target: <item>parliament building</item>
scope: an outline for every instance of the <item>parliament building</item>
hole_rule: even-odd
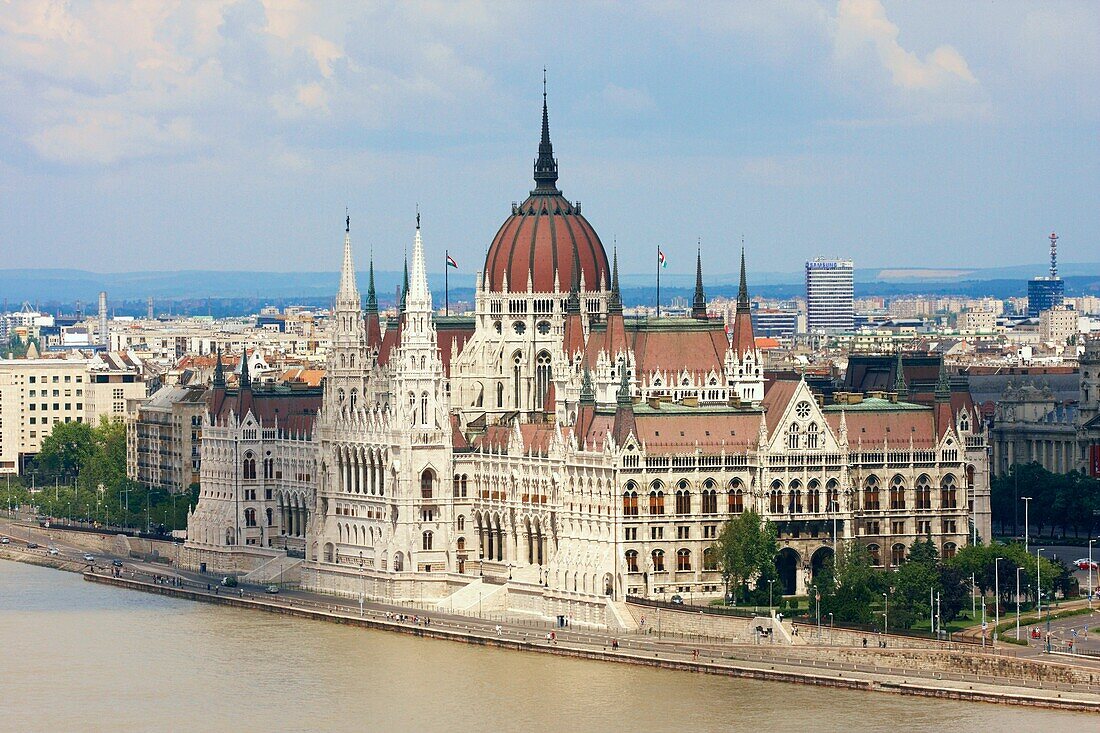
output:
[[[976,536],[990,538],[989,463],[984,432],[972,403],[952,397],[944,369],[931,404],[910,403],[901,369],[891,391],[833,394],[828,404],[804,382],[766,377],[752,329],[744,251],[736,316],[732,329],[708,315],[700,260],[690,317],[624,318],[616,253],[610,257],[590,221],[560,192],[544,97],[541,138],[530,195],[512,209],[493,239],[478,275],[473,317],[437,315],[425,266],[432,236],[417,226],[398,318],[380,318],[371,263],[365,310],[356,279],[349,225],[346,234],[324,386],[315,393],[253,389],[246,376],[234,391],[216,382],[203,428],[201,496],[189,522],[187,563],[219,571],[294,570],[305,588],[352,597],[436,603],[441,610],[492,610],[615,628],[627,596],[720,596],[724,588],[712,546],[725,520],[752,507],[778,525],[778,572],[786,594],[804,593],[839,543],[861,542],[879,567],[898,566],[915,538],[930,536],[945,557]]]

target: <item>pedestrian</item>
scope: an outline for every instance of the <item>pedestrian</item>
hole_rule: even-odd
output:
[[[862,640],[862,644],[863,648],[867,648],[867,643],[868,645],[867,639],[865,636]]]

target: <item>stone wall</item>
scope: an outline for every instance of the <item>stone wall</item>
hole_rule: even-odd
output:
[[[923,674],[934,673],[962,674],[1046,682],[1093,684],[1100,682],[1100,671],[1071,666],[1065,663],[1055,663],[1012,656],[1013,651],[1003,650],[999,655],[972,647],[967,650],[880,648],[871,645],[867,649],[830,646],[806,646],[778,648],[761,647],[762,653],[805,660],[813,659],[852,665],[887,667],[897,670],[912,670]]]
[[[637,623],[641,631],[647,631],[705,637],[730,640],[751,641],[754,637],[754,619],[747,617],[706,613],[686,607],[682,610],[654,607],[631,603],[626,603],[627,607]]]

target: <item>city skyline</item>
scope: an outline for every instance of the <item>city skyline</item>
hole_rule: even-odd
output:
[[[565,196],[578,201],[609,244],[618,243],[624,273],[648,273],[654,246],[686,254],[699,239],[708,272],[733,272],[724,255],[744,235],[750,263],[777,251],[787,271],[816,256],[852,257],[861,267],[977,267],[1040,262],[1049,230],[1060,232],[1065,262],[1087,260],[1099,222],[1082,194],[1097,184],[1098,49],[1095,7],[1071,4],[1048,8],[1002,3],[995,10],[942,4],[939,9],[864,1],[792,3],[771,9],[742,3],[694,14],[648,4],[624,12],[580,5],[519,43],[514,28],[530,28],[530,9],[514,5],[374,6],[339,13],[301,5],[233,3],[126,11],[117,6],[10,6],[0,12],[0,88],[4,97],[0,217],[8,224],[8,267],[76,268],[109,271],[192,269],[314,271],[338,249],[345,206],[350,207],[355,238],[385,271],[399,269],[419,201],[429,256],[441,262],[446,248],[468,274],[477,269],[509,201],[525,198],[537,144],[542,67],[548,67],[551,128]],[[693,258],[672,256],[669,272],[690,272]]]

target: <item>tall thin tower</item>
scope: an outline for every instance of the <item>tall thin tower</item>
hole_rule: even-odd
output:
[[[1058,237],[1056,233],[1052,232],[1049,237],[1050,245],[1050,276],[1051,280],[1057,279],[1057,245]]]
[[[99,331],[98,333],[100,345],[109,349],[108,324],[107,295],[106,290],[99,293]]]

